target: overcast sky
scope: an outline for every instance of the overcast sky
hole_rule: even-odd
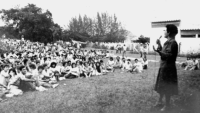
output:
[[[63,27],[68,25],[69,20],[73,17],[78,16],[79,14],[83,15],[85,14],[91,17],[95,17],[98,12],[106,12],[111,15],[115,13],[119,20],[123,24],[126,29],[137,35],[141,34],[148,35],[151,28],[151,22],[161,20],[159,21],[166,20],[181,19],[183,24],[198,25],[200,24],[200,17],[199,13],[200,9],[200,1],[196,0],[5,0],[1,0],[0,7],[2,9],[9,9],[14,7],[18,5],[21,7],[23,7],[29,3],[35,4],[45,10],[48,9],[52,13],[54,21]],[[0,25],[3,25],[2,21],[0,21]]]

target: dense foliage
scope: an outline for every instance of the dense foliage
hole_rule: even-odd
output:
[[[6,10],[4,9],[0,10],[1,18],[5,23],[6,25],[0,30],[8,37],[12,37],[19,38],[23,37],[28,40],[33,41],[44,42],[44,43],[57,41],[58,40],[70,41],[72,39],[79,41],[90,41],[97,42],[95,41],[104,42],[117,42],[125,40],[127,34],[127,30],[124,29],[121,24],[117,19],[116,15],[112,16],[111,16],[106,13],[101,13],[103,14],[97,13],[97,17],[93,19],[84,14],[83,18],[80,14],[78,18],[75,17],[70,20],[68,27],[68,29],[63,30],[59,25],[54,23],[52,18],[52,14],[49,10],[44,11],[40,8],[33,4],[29,4],[26,6],[21,8],[17,7]]]
[[[69,25],[68,33],[72,33],[70,35],[76,36],[73,38],[77,37],[77,40],[79,37],[79,40],[85,40],[96,42],[96,41],[101,42],[117,42],[125,40],[127,34],[127,30],[126,30],[122,27],[121,23],[117,21],[117,19],[116,15],[112,16],[111,16],[106,13],[101,13],[103,14],[97,13],[97,17],[93,19],[85,15],[82,17],[80,14],[79,17],[75,17],[70,20]],[[85,39],[82,39],[83,38]]]
[[[137,43],[141,43],[145,44],[146,43],[150,43],[150,38],[148,37],[144,37],[142,34],[138,39],[133,41],[133,42]]]
[[[61,29],[59,25],[54,23],[52,19],[52,15],[51,12],[47,10],[48,11],[43,12],[43,10],[35,5],[33,4],[28,4],[28,5],[22,8],[17,8],[19,7],[9,9],[9,10],[2,9],[0,13],[2,14],[1,19],[6,23],[6,27],[5,25],[4,29],[17,38],[21,38],[23,36],[25,39],[33,41],[45,42],[49,42],[54,40],[61,36]]]

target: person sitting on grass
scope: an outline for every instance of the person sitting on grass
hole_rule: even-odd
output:
[[[186,62],[186,65],[184,70],[189,70],[193,68],[194,67],[196,66],[192,66],[195,64],[193,60],[189,58],[188,58]]]
[[[49,80],[50,82],[52,78],[51,74],[51,71],[48,66],[48,64],[43,64],[43,72],[42,72],[44,76],[43,79],[45,80]]]
[[[92,74],[93,76],[97,76],[98,75],[97,71],[96,62],[92,62],[94,63],[91,63],[93,70]]]
[[[34,63],[30,63],[32,64],[29,64],[29,69],[28,73],[31,75],[35,76],[38,72],[37,68],[36,70],[36,65]]]
[[[185,68],[188,64],[188,62],[190,59],[188,56],[186,61],[181,63],[181,67],[185,69]]]
[[[9,65],[7,64],[6,63],[3,67],[3,69],[0,74],[0,80],[1,82],[0,83],[2,87],[7,88],[7,86],[9,82],[10,78],[9,71]]]
[[[185,70],[188,70],[189,69],[191,71],[191,70],[197,70],[198,68],[199,63],[198,60],[194,58],[194,59],[192,60],[193,61],[192,64],[190,66],[186,66]],[[190,69],[189,68],[190,68]]]
[[[53,79],[54,81],[54,77],[57,81],[59,81],[60,71],[57,67],[57,63],[56,62],[52,62],[50,66],[50,71],[51,71],[50,75]]]
[[[143,69],[142,63],[137,61],[139,60],[137,59],[135,59],[135,64],[134,62],[132,72],[141,73]]]
[[[85,61],[83,70],[84,76],[84,77],[89,78],[87,77],[91,77],[92,73],[92,72],[87,61],[86,63]]]
[[[43,72],[42,74],[43,70],[43,66],[39,66],[38,68],[38,72],[37,75],[34,76],[35,81],[36,79],[36,84],[39,89],[39,91],[40,91],[48,90],[44,88],[54,88],[58,86],[58,84],[53,84],[53,85],[49,83],[49,80],[45,80],[43,79],[44,77]]]
[[[125,58],[122,58],[122,69],[121,67],[122,71],[124,71],[124,67],[126,67],[127,62]]]
[[[27,68],[24,66],[22,66],[19,68],[20,72],[18,75],[20,78],[20,84],[19,88],[23,90],[21,91],[35,90],[36,90],[36,88],[35,83],[37,81],[32,78],[32,75],[28,75],[27,72]]]
[[[91,76],[95,76],[96,73],[95,72],[94,62],[90,62],[89,64],[89,68],[88,66],[90,73],[91,71]]]
[[[108,60],[107,66],[107,70],[111,72],[114,72],[114,67],[115,63],[113,59],[113,57],[109,57],[111,58]]]
[[[17,74],[16,70],[13,68],[9,70],[9,74],[11,77],[8,84],[9,93],[15,95],[22,95],[23,93],[23,92],[20,88],[19,90],[20,82],[20,78]]]
[[[76,65],[76,63],[72,63],[71,66],[72,67],[69,72],[69,74],[64,77],[67,78],[71,78],[69,79],[74,78],[78,78],[80,75],[79,69]]]
[[[68,75],[71,68],[71,61],[67,61],[69,62],[64,62],[63,64],[63,68],[61,70],[61,75],[64,76]]]
[[[84,73],[84,66],[82,62],[83,61],[78,60],[76,63],[79,70],[80,76],[80,77],[84,77],[85,76]]]
[[[127,59],[126,63],[123,65],[122,70],[127,72],[131,72],[132,70],[133,65],[132,64],[130,59]]]
[[[100,60],[100,64],[101,70],[104,76],[106,74],[110,71],[107,71],[106,66],[103,60]]]
[[[5,95],[9,94],[9,90],[8,85],[10,77],[8,73],[9,67],[9,65],[5,65],[2,71],[1,70],[0,79],[0,101],[2,101],[2,97],[7,96]]]
[[[119,56],[117,56],[115,62],[114,68],[117,69],[121,69],[122,67],[122,61],[121,61]]]

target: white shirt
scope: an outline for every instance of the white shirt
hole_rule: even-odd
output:
[[[124,65],[125,67],[123,68],[129,70],[132,69],[132,65],[130,61],[128,64],[128,62]]]
[[[187,62],[188,66],[192,66],[193,65],[193,61],[192,60],[188,60]]]
[[[68,54],[67,58],[70,60],[73,59],[73,54]]]
[[[0,76],[6,77],[10,77],[9,76],[8,70],[6,73],[3,69],[3,71],[1,71]]]
[[[61,71],[62,69],[62,72],[66,72],[71,70],[71,66],[65,66],[67,67],[62,67]]]
[[[133,65],[140,71],[144,70],[143,69],[142,63],[138,62]]]
[[[79,73],[79,68],[77,67],[73,68],[71,68],[70,70],[70,74],[71,73],[75,75],[78,75]]]
[[[114,66],[115,63],[113,59],[113,61],[109,60],[108,62],[108,66]]]
[[[115,62],[115,65],[120,66],[122,66],[122,61],[120,60],[118,61],[117,59]]]
[[[125,52],[126,50],[126,46],[124,44],[123,49]]]
[[[8,82],[6,77],[10,77],[9,76],[8,72],[2,71],[0,75],[0,84],[1,84],[5,86],[7,86]]]
[[[42,72],[44,76],[50,77],[50,74],[51,72],[48,68],[47,70],[43,70],[43,72]]]

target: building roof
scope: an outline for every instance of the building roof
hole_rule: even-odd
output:
[[[180,30],[185,31],[193,31],[200,30],[200,24],[184,23],[182,23]]]
[[[171,20],[159,21],[155,21],[151,23],[161,23],[174,22],[180,22],[182,20],[178,19],[176,20]]]
[[[183,31],[195,31],[193,30],[197,31],[195,30],[200,30],[200,28],[191,28],[189,29],[180,29]]]

